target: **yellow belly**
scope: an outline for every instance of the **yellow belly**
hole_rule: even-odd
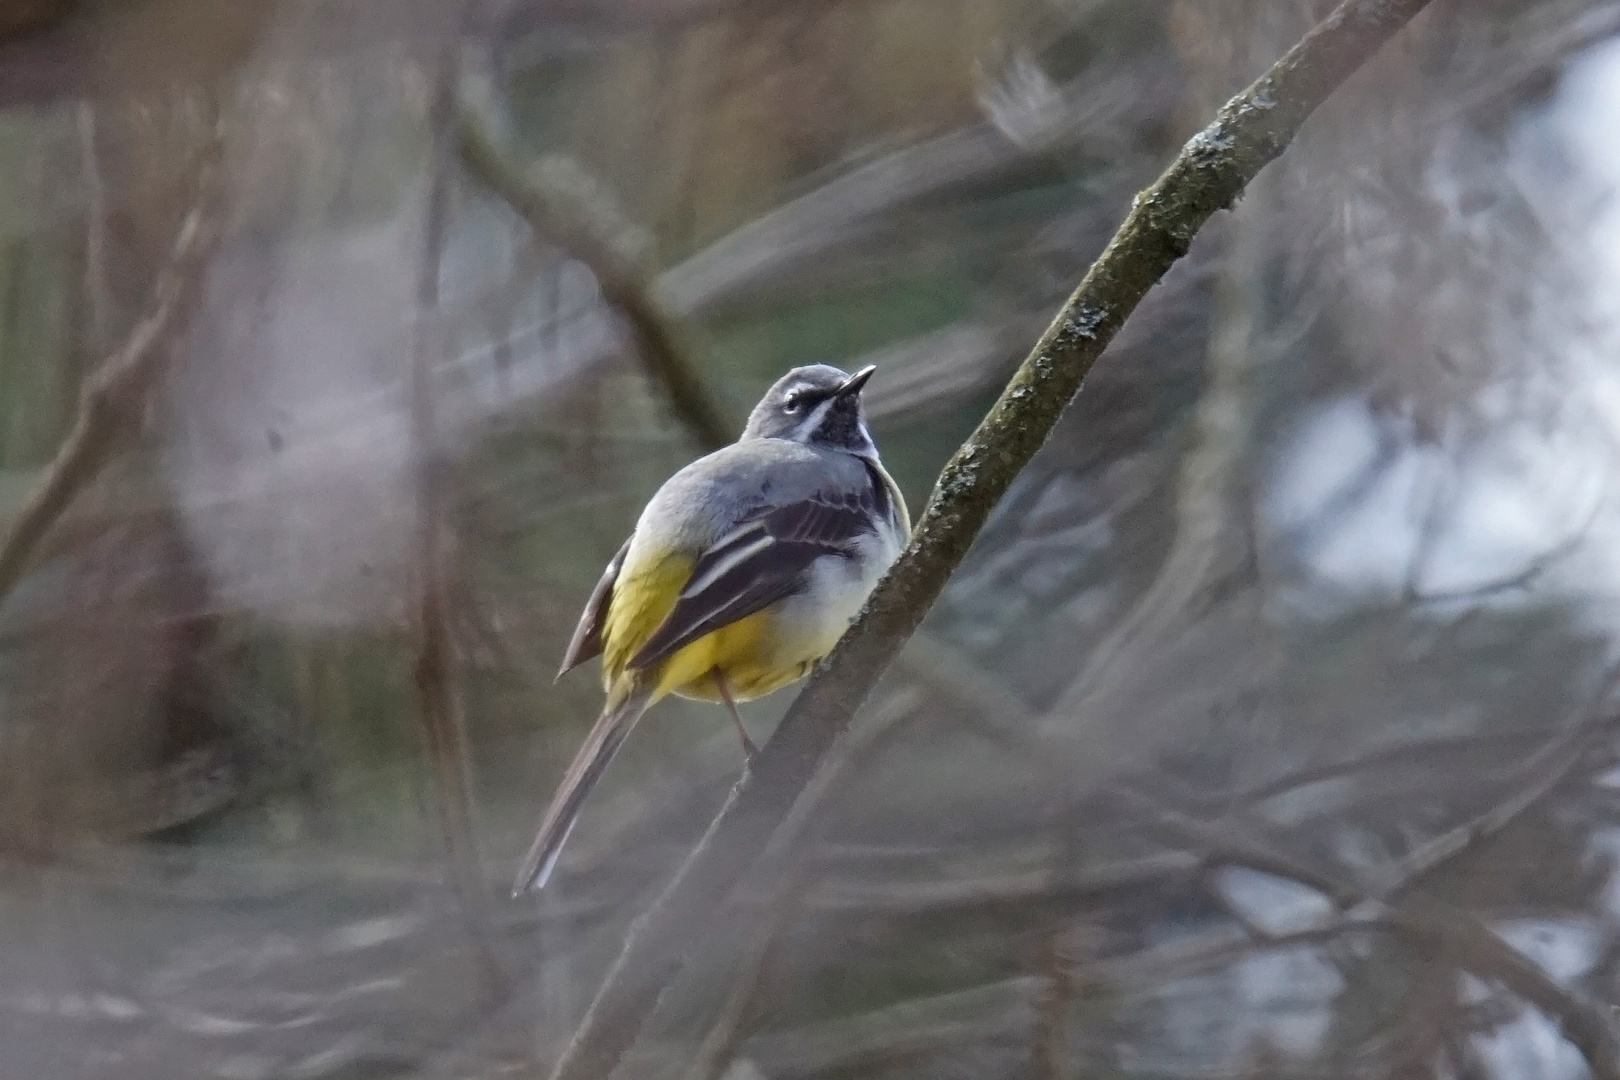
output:
[[[722,700],[712,674],[717,672],[723,676],[734,700],[750,700],[770,694],[804,677],[821,656],[786,655],[782,653],[801,653],[805,650],[785,650],[772,610],[768,608],[723,627],[687,645],[666,660],[657,675],[657,697],[672,693],[683,697],[716,702]]]

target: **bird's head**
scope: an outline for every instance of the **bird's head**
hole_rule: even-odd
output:
[[[742,438],[779,438],[815,446],[875,457],[876,449],[864,422],[860,392],[876,368],[870,366],[852,375],[830,365],[812,365],[792,369],[780,378],[767,392],[750,415]]]

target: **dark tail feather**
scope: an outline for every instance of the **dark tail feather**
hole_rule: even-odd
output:
[[[523,862],[513,886],[514,896],[545,887],[585,801],[620,747],[650,703],[650,694],[644,691],[633,691],[619,703],[606,708],[594,725],[568,769],[548,808],[538,832]]]

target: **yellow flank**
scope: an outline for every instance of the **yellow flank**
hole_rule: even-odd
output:
[[[603,682],[610,702],[621,700],[632,691],[635,680],[652,689],[649,704],[669,694],[717,702],[721,700],[711,672],[722,671],[735,700],[748,700],[769,694],[803,677],[815,661],[779,663],[776,620],[770,608],[751,614],[691,642],[659,664],[641,673],[628,673],[625,667],[667,617],[694,570],[694,560],[674,553],[653,554],[621,569],[603,624]]]

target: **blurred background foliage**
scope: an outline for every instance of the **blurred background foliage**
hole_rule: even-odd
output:
[[[16,517],[76,422],[81,384],[137,328],[194,205],[219,227],[189,304],[156,345],[160,379],[129,406],[139,420],[0,600],[0,1076],[298,1078],[538,1076],[558,1054],[624,934],[721,801],[741,762],[723,713],[672,700],[643,724],[593,801],[550,890],[506,902],[502,884],[601,698],[589,674],[551,678],[584,597],[653,489],[705,446],[628,319],[623,289],[665,326],[705,403],[734,429],[763,388],[794,363],[878,364],[867,402],[879,444],[914,507],[1142,188],[1195,129],[1329,9],[1316,0],[488,0],[460,5],[411,0],[34,0],[0,5],[0,521]],[[1440,0],[1320,112],[1297,143],[1150,296],[1002,507],[862,720],[791,848],[766,864],[715,921],[622,1072],[640,1077],[1541,1078],[1618,1075],[1615,661],[1619,295],[1619,7],[1603,0]],[[537,232],[458,151],[445,103],[454,92],[522,185],[573,184]],[[787,694],[745,710],[762,736]],[[218,193],[198,180],[217,153]]]

